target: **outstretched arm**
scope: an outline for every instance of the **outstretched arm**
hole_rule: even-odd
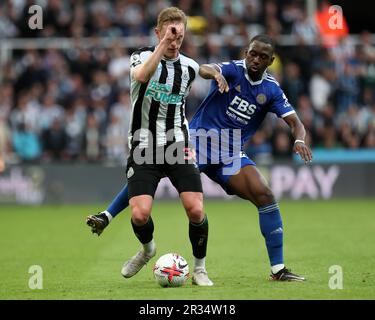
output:
[[[290,128],[295,141],[293,148],[294,152],[300,155],[301,159],[306,163],[312,161],[312,153],[309,147],[305,144],[305,140],[306,132],[304,127],[302,123],[296,113],[293,113],[283,118]]]
[[[229,87],[227,82],[223,75],[221,74],[219,70],[215,65],[211,64],[204,64],[200,66],[199,70],[199,74],[202,78],[207,79],[211,79],[216,80],[217,83],[219,88],[220,93],[227,92],[229,91]]]

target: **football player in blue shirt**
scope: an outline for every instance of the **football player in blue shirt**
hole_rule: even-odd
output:
[[[221,185],[228,194],[233,194],[250,201],[258,208],[261,233],[264,236],[271,267],[270,280],[287,281],[305,281],[304,277],[292,273],[284,266],[283,249],[283,230],[282,221],[278,205],[270,188],[252,160],[248,158],[242,150],[243,145],[257,130],[268,112],[274,113],[285,121],[290,128],[295,141],[293,149],[306,164],[312,160],[312,155],[311,151],[304,141],[306,132],[302,123],[277,82],[266,70],[272,63],[274,59],[274,44],[271,38],[265,35],[258,35],[251,39],[245,59],[226,62],[219,64],[207,64],[200,66],[199,73],[204,79],[213,79],[209,93],[199,107],[190,124],[190,132],[197,154],[197,161],[200,171],[204,173],[210,178]],[[128,206],[128,190],[126,185],[106,210],[96,215],[92,215],[87,218],[87,224],[92,228],[92,232],[100,235],[111,219]]]

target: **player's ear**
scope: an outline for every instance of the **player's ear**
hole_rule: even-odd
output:
[[[154,31],[158,39],[160,40],[160,30],[156,27],[155,26]]]

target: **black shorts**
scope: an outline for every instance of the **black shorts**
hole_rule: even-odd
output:
[[[129,199],[135,196],[142,195],[149,195],[154,197],[159,182],[163,177],[168,177],[179,194],[183,192],[203,192],[202,185],[200,177],[200,173],[196,164],[192,163],[180,164],[136,164],[130,155],[127,164],[126,173],[129,191]]]

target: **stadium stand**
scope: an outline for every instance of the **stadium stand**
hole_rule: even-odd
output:
[[[270,71],[277,78],[308,130],[308,142],[313,148],[336,149],[375,149],[375,50],[372,34],[364,29],[357,37],[340,34],[333,45],[322,41],[319,19],[314,19],[319,13],[319,8],[311,15],[305,1],[215,0],[204,1],[188,0],[173,1],[163,0],[153,1],[139,0],[125,1],[47,0],[39,2],[43,9],[43,30],[33,30],[28,27],[29,6],[36,1],[21,0],[0,3],[1,78],[0,86],[0,170],[7,163],[38,163],[82,161],[121,164],[126,160],[128,123],[131,110],[129,96],[129,56],[133,50],[144,45],[153,34],[153,26],[147,21],[155,21],[157,11],[170,5],[177,5],[189,15],[188,30],[183,51],[200,63],[215,62],[243,58],[237,54],[245,48],[249,38],[258,33],[267,33],[277,41],[277,57]],[[283,123],[270,117],[248,145],[246,151],[256,161],[265,162],[292,157],[292,139]],[[187,102],[187,114],[190,119],[208,89],[209,83],[199,78]]]

